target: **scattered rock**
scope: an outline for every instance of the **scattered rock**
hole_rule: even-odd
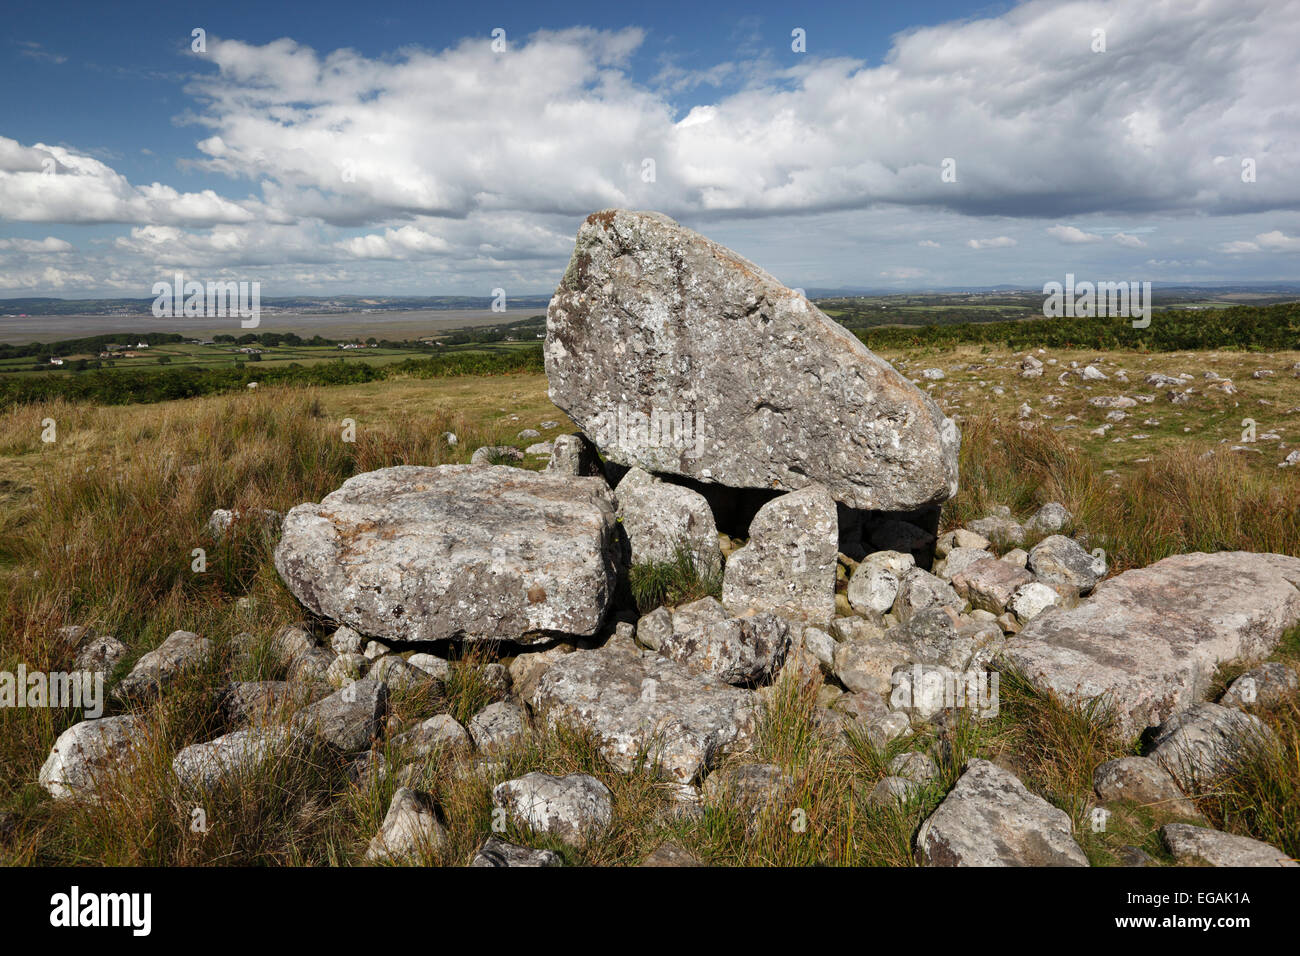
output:
[[[1285,631],[1300,621],[1300,559],[1278,555],[1225,552],[1213,554],[1194,553],[1166,558],[1146,568],[1127,571],[1098,585],[1092,596],[1075,608],[1058,610],[1036,617],[1008,642],[1004,655],[1006,662],[1022,671],[1035,687],[1076,703],[1105,694],[1116,711],[1120,734],[1134,734],[1205,698],[1219,663],[1259,661],[1274,648]]]
[[[1089,866],[1086,855],[1073,838],[1070,816],[1028,791],[1013,774],[985,760],[971,760],[959,780],[935,812],[922,824],[915,843],[919,863],[932,866]]]
[[[1161,827],[1162,842],[1179,863],[1186,865],[1206,865],[1216,867],[1293,867],[1299,865],[1282,851],[1264,842],[1195,825],[1172,823]]]
[[[476,746],[483,751],[501,750],[508,748],[528,733],[528,721],[526,711],[516,703],[498,701],[487,706],[471,718],[468,725],[468,731]]]
[[[1106,574],[1107,566],[1104,556],[1088,554],[1075,540],[1061,535],[1051,535],[1041,541],[1028,552],[1027,567],[1042,583],[1065,587],[1083,595],[1089,593]]]
[[[984,610],[996,615],[1004,612],[1021,587],[1033,583],[1034,577],[1028,571],[988,554],[982,557],[952,577],[952,588],[958,596],[968,601],[974,608]]]
[[[1280,662],[1267,662],[1240,675],[1228,688],[1219,702],[1222,706],[1239,707],[1275,704],[1291,695],[1295,694],[1300,685],[1296,672]]]
[[[687,784],[721,757],[724,751],[746,749],[754,729],[756,701],[751,691],[734,688],[706,675],[696,674],[665,658],[632,656],[607,649],[570,653],[551,666],[543,676],[533,699],[533,707],[552,723],[565,722],[590,730],[601,740],[601,752],[621,773],[630,770],[643,749],[659,762],[662,773],[671,780]]]
[[[536,850],[508,843],[492,835],[475,855],[470,866],[475,867],[549,867],[562,866],[563,862],[560,856],[551,850]]]
[[[492,790],[493,805],[508,811],[517,824],[535,831],[551,834],[567,844],[580,846],[609,826],[613,815],[611,791],[597,779],[587,774],[573,773],[560,777],[534,771],[519,778],[500,783]]]
[[[1026,531],[1035,534],[1042,533],[1053,534],[1059,532],[1070,524],[1072,517],[1069,511],[1061,504],[1054,502],[1050,502],[1040,507],[1026,522],[1024,526]]]
[[[39,772],[38,783],[56,799],[95,799],[98,785],[114,773],[120,772],[136,753],[144,726],[141,719],[133,715],[124,715],[78,722],[60,734]]]
[[[471,456],[470,465],[506,466],[506,462],[514,462],[523,461],[524,455],[520,450],[512,446],[484,446],[477,449]]]
[[[1093,773],[1093,785],[1098,798],[1104,802],[1129,801],[1144,806],[1156,806],[1162,810],[1182,816],[1195,817],[1200,815],[1194,803],[1185,797],[1173,778],[1157,761],[1148,758],[1132,756],[1110,760],[1098,766]]]
[[[149,701],[164,689],[181,673],[205,666],[213,650],[212,642],[192,632],[179,630],[170,634],[161,645],[141,657],[129,673],[115,688],[114,695],[116,699],[143,703]]]
[[[231,682],[220,694],[219,710],[229,723],[234,724],[270,722],[284,715],[290,710],[309,704],[328,695],[330,690],[328,685],[280,681],[255,681],[251,682]]]
[[[1167,770],[1185,791],[1193,792],[1215,775],[1230,771],[1251,747],[1261,745],[1270,731],[1258,718],[1237,709],[1210,703],[1198,703],[1178,712],[1159,725],[1152,738],[1148,756]]]
[[[380,733],[387,710],[388,696],[387,684],[371,679],[362,679],[349,684],[325,698],[303,709],[295,718],[295,726],[316,735],[321,740],[346,753],[354,753],[368,748],[372,739]]]
[[[417,859],[441,848],[446,842],[447,837],[445,828],[439,819],[430,796],[402,786],[394,794],[380,831],[371,841],[366,854],[367,861],[397,863]]]
[[[232,777],[242,777],[263,771],[267,764],[285,753],[294,742],[292,731],[282,727],[260,725],[237,730],[210,741],[189,745],[178,752],[173,759],[173,772],[183,787],[210,790],[226,785]]]
[[[704,865],[697,856],[677,844],[669,842],[662,844],[644,859],[639,866],[646,867],[698,867]]]
[[[423,757],[435,751],[454,754],[462,754],[473,750],[473,743],[467,730],[449,714],[441,714],[427,719],[411,730],[397,736],[392,741],[395,745],[409,750],[414,756]]]
[[[73,667],[74,671],[103,673],[107,677],[111,675],[120,661],[124,659],[129,651],[126,645],[112,635],[90,635],[78,648]]]
[[[894,604],[892,611],[899,621],[905,623],[916,613],[927,608],[940,607],[947,607],[959,612],[965,607],[965,599],[959,596],[949,583],[936,576],[918,568],[913,568],[903,577],[898,596]]]
[[[864,561],[852,573],[846,591],[847,599],[854,610],[859,611],[870,609],[880,613],[888,612],[896,600],[901,584],[899,576],[885,566]]]

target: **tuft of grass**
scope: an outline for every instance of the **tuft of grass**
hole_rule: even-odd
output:
[[[638,611],[643,614],[663,605],[677,605],[712,596],[720,599],[722,588],[722,573],[701,568],[694,551],[683,545],[678,545],[671,560],[639,563],[629,568],[629,585]]]

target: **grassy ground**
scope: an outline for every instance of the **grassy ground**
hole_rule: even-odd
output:
[[[214,508],[277,509],[320,498],[352,474],[392,464],[464,462],[479,444],[530,444],[517,431],[559,420],[546,439],[572,427],[548,401],[542,375],[391,381],[313,390],[289,387],[145,406],[81,407],[58,403],[0,413],[0,670],[62,670],[72,661],[52,637],[62,624],[84,624],[118,635],[132,651],[123,668],[178,627],[210,636],[220,651],[209,668],[186,676],[147,716],[150,747],[143,761],[107,788],[108,798],[96,806],[55,804],[34,782],[52,742],[78,715],[60,710],[0,709],[0,859],[12,863],[207,864],[358,864],[398,781],[350,780],[344,765],[326,751],[293,755],[217,794],[180,793],[168,769],[177,748],[225,732],[213,702],[228,680],[283,677],[267,647],[276,628],[303,615],[270,566],[271,543],[255,524],[241,525],[222,544],[209,540],[203,527]],[[1295,435],[1300,384],[1286,369],[1300,356],[1058,354],[1042,380],[1019,379],[1012,354],[973,348],[948,353],[892,355],[911,374],[936,366],[948,374],[929,391],[966,420],[961,492],[944,513],[949,527],[1005,503],[1022,518],[1043,501],[1060,500],[1075,513],[1077,525],[1123,569],[1186,550],[1242,547],[1300,555],[1300,469],[1276,468]],[[442,752],[417,760],[384,744],[392,768],[411,766],[414,783],[434,793],[448,822],[449,842],[426,862],[464,864],[491,831],[491,784],[529,770],[593,772],[615,792],[615,822],[605,837],[578,851],[511,829],[505,838],[561,851],[569,862],[630,865],[669,839],[714,864],[909,864],[914,833],[972,755],[1011,767],[1029,787],[1066,811],[1093,863],[1113,863],[1119,847],[1137,844],[1165,863],[1156,833],[1171,818],[1158,807],[1119,807],[1104,834],[1089,828],[1091,769],[1105,758],[1135,752],[1136,741],[1116,738],[1106,712],[1066,710],[1007,676],[996,719],[960,723],[943,739],[896,742],[883,754],[859,739],[844,746],[814,728],[815,689],[787,681],[768,694],[755,759],[779,764],[792,780],[785,796],[756,814],[723,795],[708,801],[700,815],[682,815],[649,768],[620,774],[604,763],[590,738],[568,731],[542,731],[484,770]],[[1211,786],[1198,805],[1211,823],[1269,840],[1300,857],[1300,712],[1294,699],[1260,714],[1279,732],[1279,746],[1237,777]],[[943,755],[940,779],[900,806],[881,809],[864,800],[894,753],[931,743]],[[445,701],[396,696],[393,728],[445,710],[466,718],[490,697],[478,657],[459,662]],[[1147,371],[1196,373],[1199,395],[1174,407],[1155,389],[1109,383],[1057,385],[1056,368],[1100,359],[1107,375],[1123,366],[1136,384]],[[1106,414],[1085,405],[1088,396],[1155,393],[1102,440],[1087,434]],[[1264,453],[1228,451],[1247,412],[1281,440],[1258,443]],[[1209,367],[1234,380],[1238,395],[1204,392],[1199,374]],[[246,631],[255,637],[254,654],[236,654],[234,637]],[[190,828],[194,806],[203,807],[210,825],[205,834]],[[190,570],[195,547],[208,549],[208,572]],[[1017,410],[1028,401],[1035,428],[1022,429]],[[344,418],[356,420],[356,442],[342,441]],[[47,418],[56,422],[56,441],[40,439]],[[1069,413],[1081,417],[1076,428],[1054,432]],[[1299,639],[1291,639],[1278,654],[1294,660]],[[1278,371],[1271,379],[1249,378],[1261,366]]]

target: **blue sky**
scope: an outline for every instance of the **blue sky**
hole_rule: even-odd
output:
[[[1012,283],[1035,287],[1070,272],[1103,280],[1246,281],[1300,279],[1300,109],[1296,102],[1300,9],[1294,0],[1219,0],[1170,5],[1114,0],[1012,4],[440,4],[416,3],[9,4],[0,58],[0,295],[147,296],[152,282],[181,268],[197,277],[261,279],[265,293],[484,294],[494,286],[529,295],[554,288],[583,215],[609,205],[659,209],[737,249],[793,286],[915,288]],[[792,50],[793,29],[806,31],[806,51]],[[192,29],[205,30],[205,50],[191,50]],[[494,28],[506,30],[505,50],[490,48]]]

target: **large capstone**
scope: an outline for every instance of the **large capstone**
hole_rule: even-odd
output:
[[[572,259],[548,310],[545,360],[550,396],[613,462],[736,488],[796,490],[815,482],[824,485],[838,502],[857,509],[908,510],[942,502],[956,492],[960,435],[955,424],[920,390],[807,300],[734,252],[656,213],[610,210],[590,215],[579,230]]]
[[[603,479],[539,473],[503,466],[450,465],[437,467],[398,466],[354,476],[320,502],[300,505],[289,511],[275,556],[275,567],[296,597],[312,611],[379,639],[430,640],[453,638],[534,642],[547,631],[586,636],[596,633],[609,606],[617,577],[618,541],[614,499]]]

